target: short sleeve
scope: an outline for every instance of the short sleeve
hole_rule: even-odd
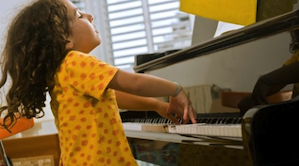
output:
[[[65,67],[68,77],[69,84],[73,87],[78,91],[91,96],[98,98],[102,95],[108,85],[118,70],[119,69],[102,61],[91,55],[75,51],[72,51],[68,53],[64,62],[65,63]]]

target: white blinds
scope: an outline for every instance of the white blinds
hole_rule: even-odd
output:
[[[84,0],[70,0],[82,11],[86,11],[86,4]]]
[[[109,36],[112,49],[112,56],[110,52],[106,55],[110,55],[113,60],[114,65],[121,68],[132,68],[134,64],[135,55],[158,52],[163,52],[167,50],[178,49],[187,47],[191,45],[191,41],[192,29],[189,17],[190,15],[179,11],[180,0],[105,0],[103,4],[99,9],[106,8],[96,13],[104,15],[108,18],[107,22],[99,20],[100,23],[106,23],[105,27],[103,37]],[[72,0],[81,10],[84,10],[85,0]],[[100,3],[92,3],[96,5]]]
[[[115,65],[121,67],[134,66],[134,55],[158,52],[162,52],[169,50],[188,47],[191,43],[191,25],[189,19],[189,15],[179,11],[180,0],[106,0],[112,43],[114,62]]]

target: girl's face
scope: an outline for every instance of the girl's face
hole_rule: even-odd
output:
[[[101,43],[101,38],[99,34],[99,31],[96,29],[94,24],[92,23],[93,19],[92,15],[86,13],[82,13],[70,0],[61,0],[66,6],[68,14],[68,18],[69,17],[71,21],[70,22],[71,34],[68,38],[69,42],[66,46],[66,49],[70,49],[88,53],[91,51]]]

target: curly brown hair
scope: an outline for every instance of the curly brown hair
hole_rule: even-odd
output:
[[[0,125],[8,130],[13,126],[18,118],[22,117],[33,118],[39,118],[44,116],[43,106],[45,108],[46,94],[49,89],[49,84],[53,78],[61,63],[68,51],[65,47],[67,43],[67,38],[70,34],[69,20],[66,7],[58,0],[38,0],[20,11],[11,23],[7,33],[7,39],[3,50],[1,66],[2,68],[2,77],[0,81],[0,88],[3,88],[9,76],[11,79],[10,87],[6,96],[6,106],[1,105],[0,110],[1,116],[4,116],[3,124]]]

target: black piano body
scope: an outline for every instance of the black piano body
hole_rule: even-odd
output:
[[[299,98],[295,98],[289,101],[273,104],[261,106],[253,108],[246,112],[243,117],[242,124],[242,134],[244,146],[245,149],[248,149],[254,166],[286,166],[299,165],[299,142],[298,137],[296,131],[298,131],[299,123],[298,119],[299,115]]]

